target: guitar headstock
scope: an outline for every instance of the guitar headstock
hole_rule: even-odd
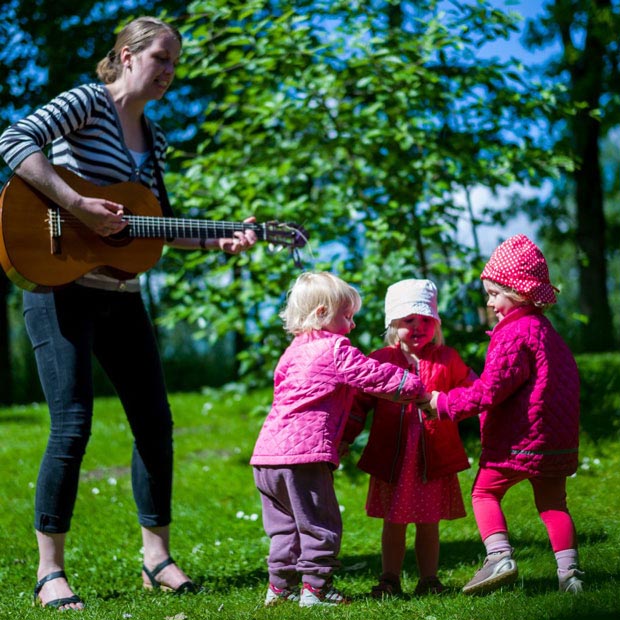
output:
[[[264,229],[264,240],[273,244],[281,246],[287,246],[293,248],[301,248],[305,246],[308,241],[308,233],[302,226],[289,222],[270,221],[257,225]]]

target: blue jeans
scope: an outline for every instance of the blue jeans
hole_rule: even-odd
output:
[[[134,439],[132,462],[132,486],[140,524],[145,527],[166,526],[171,521],[172,451],[172,418],[168,402],[160,358],[151,323],[139,293],[111,292],[74,285],[49,293],[24,293],[24,319],[35,354],[40,379],[50,412],[50,434],[38,475],[35,503],[35,529],[47,533],[65,533],[69,529],[77,494],[80,466],[91,433],[93,406],[92,358],[94,354],[111,381],[123,405]]]

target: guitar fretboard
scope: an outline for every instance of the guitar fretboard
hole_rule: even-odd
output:
[[[126,216],[122,218],[129,223],[125,231],[130,237],[139,238],[156,238],[161,239],[180,238],[209,239],[230,237],[236,232],[242,232],[248,230],[254,230],[259,240],[263,241],[268,239],[266,228],[263,224],[220,221],[191,220],[193,219],[143,216]]]

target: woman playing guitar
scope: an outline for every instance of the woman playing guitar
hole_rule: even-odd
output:
[[[93,406],[91,352],[97,358],[115,386],[133,433],[132,481],[144,549],[143,578],[145,587],[165,587],[179,592],[195,590],[195,585],[169,556],[169,528],[171,517],[172,453],[172,423],[158,350],[136,278],[119,280],[99,268],[68,285],[45,293],[24,291],[24,315],[50,412],[51,432],[38,477],[35,504],[35,527],[40,559],[33,602],[61,609],[81,609],[85,605],[69,584],[65,575],[64,550],[77,493],[80,467],[91,429]],[[159,126],[147,120],[143,112],[147,102],[161,99],[172,83],[181,50],[181,36],[175,27],[152,17],[140,17],[121,29],[113,48],[96,66],[100,83],[84,84],[62,94],[4,131],[0,139],[0,154],[15,174],[100,236],[117,235],[127,226],[122,202],[81,193],[64,180],[52,165],[61,166],[98,186],[133,180],[150,188],[164,206],[166,202],[161,177],[167,143]],[[188,248],[207,247],[235,254],[253,246],[257,237],[250,228],[221,239],[168,239],[170,245]],[[49,160],[42,152],[51,144]]]

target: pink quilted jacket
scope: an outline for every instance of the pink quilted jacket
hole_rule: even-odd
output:
[[[365,356],[344,337],[324,331],[315,331],[296,336],[282,356],[276,368],[274,379],[274,398],[272,407],[259,434],[250,463],[254,465],[287,465],[320,462],[329,462],[335,466],[339,465],[338,448],[354,395],[358,389],[398,401],[409,401],[420,397],[426,392],[419,378],[406,370],[391,364],[382,364]]]
[[[578,463],[579,423],[579,377],[576,363],[569,349],[547,318],[531,305],[514,310],[497,325],[492,332],[484,370],[480,378],[471,387],[454,389],[438,398],[439,419],[447,417],[456,421],[480,413],[482,453],[480,459],[480,466],[505,468],[543,476],[565,476],[575,473]]]

